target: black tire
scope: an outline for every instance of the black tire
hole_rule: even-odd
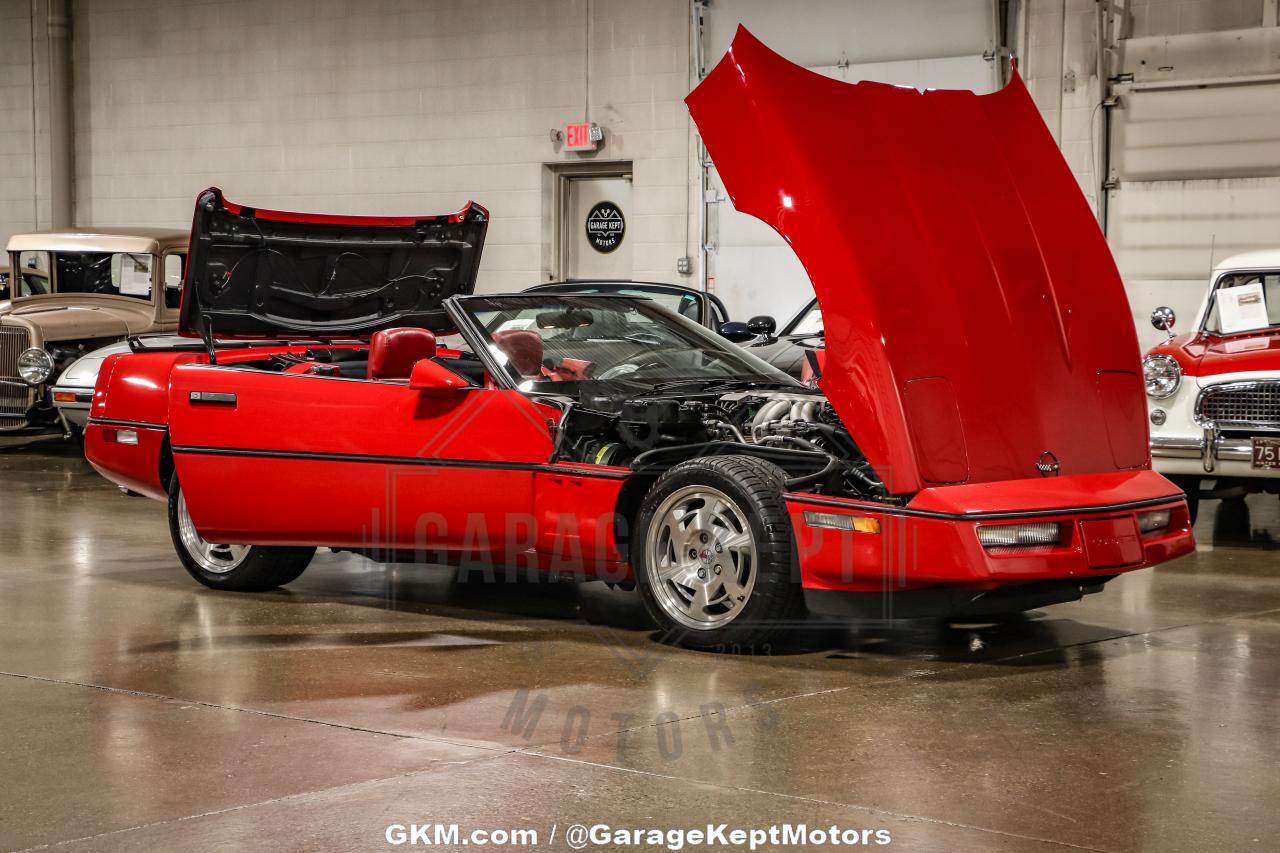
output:
[[[699,458],[672,467],[655,482],[639,509],[631,545],[632,564],[643,604],[669,641],[696,649],[767,654],[767,644],[806,615],[791,521],[783,498],[785,474],[775,465],[746,455]],[[724,498],[731,503],[714,525],[698,527],[703,521],[676,522],[674,512],[682,507],[702,507],[712,514]],[[749,533],[753,557],[736,544],[724,549],[722,544],[741,541],[743,533]],[[691,586],[659,577],[660,570],[688,580]],[[713,498],[699,504],[699,494]],[[730,583],[742,594],[730,594]],[[675,545],[678,536],[683,537],[684,546]],[[700,597],[696,585],[705,587]]]
[[[175,474],[170,481],[168,509],[170,533],[179,559],[186,571],[196,580],[209,588],[232,591],[262,591],[276,588],[296,580],[307,568],[314,556],[316,549],[312,547],[255,546],[208,546],[212,548],[222,548],[228,550],[227,568],[212,570],[201,564],[201,557],[189,548],[182,532],[185,503],[182,498],[181,487]],[[232,558],[231,549],[238,549]]]
[[[1197,519],[1200,500],[1200,486],[1201,478],[1192,476],[1168,476],[1167,478],[1179,488],[1183,490],[1188,507],[1190,519],[1193,526]]]

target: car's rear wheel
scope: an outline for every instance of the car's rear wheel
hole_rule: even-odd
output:
[[[673,467],[656,482],[641,505],[632,545],[632,562],[644,605],[669,639],[689,647],[712,650],[756,652],[804,616],[803,595],[794,571],[797,561],[791,524],[783,497],[785,474],[776,466],[753,457],[729,456],[693,460]]]
[[[316,548],[239,545],[212,543],[205,540],[196,529],[189,512],[184,494],[175,474],[171,481],[169,493],[169,521],[171,536],[180,560],[187,571],[194,579],[211,588],[233,591],[258,591],[276,588],[291,582],[301,575],[314,557]]]

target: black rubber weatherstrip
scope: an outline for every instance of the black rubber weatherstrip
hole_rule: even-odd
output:
[[[232,456],[339,462],[476,469],[539,471],[607,479],[624,479],[631,474],[625,471],[607,471],[542,463],[508,462],[493,460],[445,459],[435,457],[395,456],[238,448],[224,448],[180,445],[172,447],[173,452],[194,455]]]
[[[88,423],[92,425],[98,425],[114,427],[133,428],[137,428],[162,431],[167,430],[167,425],[145,422],[119,419],[97,418],[90,418]]]
[[[853,511],[871,512],[882,514],[947,520],[970,521],[1010,520],[1061,516],[1096,515],[1105,515],[1163,505],[1182,498],[1181,494],[1101,506],[1075,507],[1041,510],[979,513],[949,513],[937,511],[920,510],[869,503],[856,503],[800,493],[788,493],[784,496],[788,501],[801,502]]]

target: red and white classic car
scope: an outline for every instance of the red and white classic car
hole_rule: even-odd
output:
[[[1151,425],[1151,448],[1155,467],[1184,489],[1194,518],[1200,496],[1227,497],[1258,491],[1280,492],[1280,250],[1247,253],[1228,258],[1215,268],[1204,299],[1187,332],[1174,336],[1174,311],[1163,306],[1152,313],[1153,326],[1169,333],[1169,339],[1149,351],[1143,362]]]
[[[810,274],[825,317],[826,347],[818,389],[809,388],[694,322],[635,297],[549,293],[471,296],[488,217],[477,204],[447,216],[373,219],[274,212],[235,205],[209,189],[197,201],[181,316],[184,334],[203,336],[206,345],[113,356],[103,365],[86,434],[87,456],[100,472],[131,491],[166,501],[178,558],[197,580],[216,589],[264,589],[296,579],[320,546],[389,559],[531,567],[637,585],[651,614],[674,640],[702,648],[755,644],[787,630],[806,612],[876,617],[993,614],[1077,599],[1120,574],[1176,558],[1193,548],[1186,503],[1177,487],[1151,470],[1139,354],[1123,288],[1095,221],[1021,83],[990,96],[834,82],[793,66],[741,31],[728,55],[687,101],[736,205],[774,225],[795,248]],[[801,129],[823,115],[828,139],[816,147]]]

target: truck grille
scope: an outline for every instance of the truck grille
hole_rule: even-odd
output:
[[[30,347],[30,335],[26,329],[0,328],[0,430],[25,426],[27,421],[26,413],[34,403],[34,389],[24,383],[18,375],[17,367],[19,354]]]
[[[1225,384],[1207,387],[1201,392],[1197,405],[1197,412],[1201,418],[1212,422],[1220,429],[1242,428],[1280,431],[1280,381],[1259,381]]]

